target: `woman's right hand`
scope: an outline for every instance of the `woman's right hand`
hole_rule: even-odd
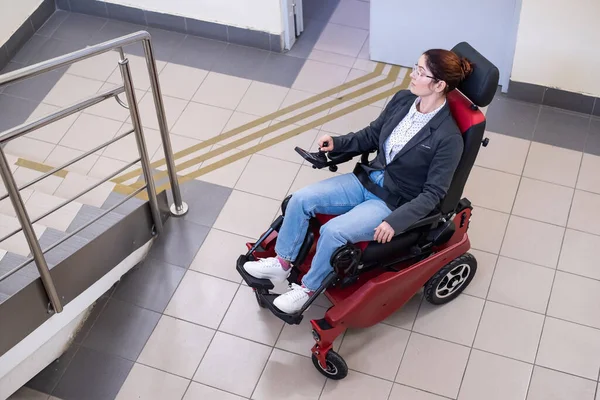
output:
[[[324,152],[333,151],[334,147],[333,140],[331,136],[329,135],[323,135],[323,136],[319,138],[318,143],[320,150]]]

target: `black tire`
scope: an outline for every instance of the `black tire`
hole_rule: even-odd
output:
[[[266,304],[262,298],[260,297],[258,289],[255,289],[254,292],[258,305],[262,308],[266,308]],[[260,294],[265,294],[268,292],[266,291],[261,291]]]
[[[335,380],[340,380],[346,377],[348,373],[348,367],[345,361],[339,354],[332,350],[330,350],[326,356],[327,368],[325,369],[322,368],[316,355],[314,353],[312,356],[312,360],[315,367],[321,374],[330,379]]]
[[[471,282],[477,270],[477,261],[472,254],[466,253],[449,263],[441,269],[425,284],[424,289],[425,298],[430,304],[439,305],[447,303],[451,301],[459,295]]]

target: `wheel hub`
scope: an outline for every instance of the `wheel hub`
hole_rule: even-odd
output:
[[[453,269],[441,280],[436,289],[436,295],[440,298],[444,298],[450,296],[464,284],[469,276],[471,271],[471,269],[469,265],[465,263],[459,265]]]

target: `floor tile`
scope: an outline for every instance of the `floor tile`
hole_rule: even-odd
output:
[[[328,24],[328,18],[316,17],[308,17],[307,11],[306,2],[303,6],[304,20],[304,31],[300,37],[299,37],[290,51],[288,51],[287,55],[303,59],[308,58],[314,48],[315,43],[317,42],[322,32]],[[338,0],[329,0],[329,2],[334,1],[340,1]]]
[[[143,262],[139,264],[123,276],[117,289],[113,295],[113,297],[144,308],[161,313],[163,312],[185,273],[185,269],[151,258],[146,258]]]
[[[598,235],[600,235],[600,217],[596,210],[598,210],[600,206],[600,195],[592,193],[576,190],[572,205],[567,227]]]
[[[52,36],[57,39],[64,40],[76,41],[87,45],[87,40],[91,39],[92,36],[103,27],[106,22],[106,19],[77,13],[70,13],[55,31]]]
[[[533,139],[538,142],[578,151],[583,151],[588,133],[589,120],[589,116],[564,111],[547,107],[542,107],[540,114],[539,120],[534,133]]]
[[[543,315],[492,302],[487,302],[480,322],[473,347],[482,350],[530,363],[534,362],[544,320]]]
[[[31,220],[37,219],[43,215],[60,206],[65,202],[65,199],[49,195],[39,191],[34,191],[26,202],[26,207]],[[65,231],[70,225],[82,206],[82,204],[74,201],[60,208],[38,222],[47,227],[61,231]]]
[[[474,209],[471,218],[471,222],[469,226],[469,237],[473,248],[491,253],[498,254],[500,250],[509,218],[509,214],[477,207],[479,208]]]
[[[230,282],[192,271],[188,271],[171,300],[166,309],[164,314],[205,326],[216,330],[223,318],[239,286],[240,285]]]
[[[390,325],[400,328],[408,330],[412,330],[418,312],[423,300],[423,294],[422,290],[416,294],[402,307],[387,318],[382,322]]]
[[[188,35],[174,52],[170,62],[198,69],[211,70],[215,62],[227,46],[227,44],[219,41],[206,39],[189,35]]]
[[[133,367],[116,398],[118,400],[124,400],[136,398],[141,399],[155,400],[170,399],[178,399],[182,398],[188,386],[189,381],[183,378],[136,363]]]
[[[311,307],[305,311],[303,321],[298,325],[293,325],[285,324],[275,346],[280,349],[308,357],[312,355],[311,350],[315,343],[314,339],[310,333],[312,329],[311,320],[323,318],[328,308],[319,306],[314,303]],[[341,335],[334,341],[333,348],[336,352],[338,350],[342,341],[343,335]]]
[[[484,300],[466,295],[461,295],[449,303],[439,306],[435,306],[427,302],[423,302],[414,326],[413,331],[438,338],[469,346],[472,345],[483,308],[484,304]]]
[[[182,185],[181,190],[182,195],[189,207],[188,213],[183,217],[185,220],[209,227],[213,225],[218,216],[230,195],[232,191],[230,188],[205,182],[197,181],[194,180]]]
[[[498,256],[493,254],[473,249],[469,251],[477,260],[477,271],[475,276],[468,286],[464,289],[464,293],[475,297],[486,298],[488,293],[488,292],[496,266]]]
[[[239,274],[235,269],[236,262],[238,257],[246,252],[246,244],[252,239],[215,229],[212,229],[209,233],[191,265],[190,269],[217,277],[229,280],[238,283],[242,282]]]
[[[0,121],[0,130],[4,131],[19,125],[25,121],[38,106],[38,102],[6,95],[4,94],[0,94],[0,115],[2,118]],[[7,87],[3,90],[6,91]]]
[[[106,147],[101,156],[128,162],[131,162],[140,157],[135,133],[131,133],[130,135],[117,141]],[[143,135],[147,151],[150,156],[156,153],[162,145],[161,136],[159,131],[151,128],[143,127]],[[123,134],[133,129],[132,125],[129,123],[124,123],[119,132],[119,134]]]
[[[467,363],[471,348],[413,333],[410,339],[396,378],[396,382],[448,397],[456,398]]]
[[[287,55],[282,55],[274,53],[270,53],[260,70],[256,72],[254,79],[258,81],[285,87],[290,88],[297,77],[305,62],[305,58],[291,57]]]
[[[534,369],[528,394],[527,400],[545,400],[549,399],[562,400],[578,399],[583,400],[594,400],[596,388],[595,382],[559,372],[536,366]]]
[[[81,114],[64,136],[60,142],[61,145],[85,152],[93,149],[105,143],[115,137],[122,125],[120,122],[88,114]]]
[[[167,316],[162,316],[137,361],[151,367],[190,379],[192,378],[214,335],[213,330]]]
[[[178,135],[171,133],[170,136],[171,145],[174,155],[176,165],[180,165],[188,161],[208,152],[209,148],[208,146],[201,149],[190,154],[186,153],[190,151],[187,150],[201,143],[201,141],[183,136]],[[162,145],[151,158],[151,162],[160,161],[164,162],[165,158],[164,148]],[[193,165],[187,168],[182,170],[179,167],[178,175],[187,174],[197,169],[198,167],[197,163],[192,162]],[[167,169],[165,164],[156,167],[157,170],[164,171]],[[179,152],[185,152],[183,156],[176,154]]]
[[[405,350],[409,337],[408,331],[383,324],[378,324],[374,326],[366,329],[347,331],[344,337],[340,350],[340,354],[345,360],[349,368],[361,372],[389,380],[393,380],[400,364],[402,356]]]
[[[260,143],[261,137],[241,143],[238,141],[243,140],[247,137],[262,131],[269,126],[268,122],[257,125],[255,121],[259,120],[259,116],[245,113],[240,111],[234,111],[224,128],[221,135],[230,135],[232,131],[234,133],[231,137],[220,139],[219,145],[225,146],[235,142],[236,149],[246,150]]]
[[[252,80],[256,80],[259,71],[265,63],[270,52],[254,48],[228,44],[227,46],[213,64],[212,70],[223,74],[230,75]]]
[[[77,236],[90,240],[94,239],[118,222],[123,218],[124,215],[110,212],[96,221],[77,233]],[[102,209],[84,204],[67,230],[66,233],[74,232],[75,230],[79,229],[104,212]]]
[[[247,164],[251,156],[247,156],[236,160],[218,168],[202,174],[195,178],[199,180],[233,188],[239,179]],[[202,163],[202,168],[213,168],[213,165],[240,152],[239,150],[233,149],[220,154]],[[210,149],[211,152],[222,148],[223,146],[216,144]]]
[[[488,299],[500,303],[544,314],[546,310],[552,287],[555,272],[551,269],[503,257],[499,258],[488,295]]]
[[[513,210],[513,215],[534,219],[540,221],[562,226],[566,225],[573,196],[574,190],[570,188],[523,177],[520,183]]]
[[[563,236],[565,229],[561,227],[527,219],[516,216],[511,216],[504,241],[502,246],[501,255],[536,264],[552,268],[556,267],[557,263]]]
[[[45,100],[54,87],[63,79],[65,68],[61,68],[32,77],[30,77],[22,81],[5,86],[3,92],[8,95],[30,100],[38,103]],[[93,94],[93,90],[85,93],[84,96]],[[71,103],[81,99],[71,98]],[[50,101],[45,102],[50,103]]]
[[[53,361],[27,383],[26,384],[27,387],[44,393],[52,393],[56,386],[59,382],[73,358],[79,349],[79,346],[75,345],[71,345],[60,357]],[[46,396],[43,400],[47,400]]]
[[[406,399],[415,400],[445,400],[445,398],[429,393],[402,385],[395,384],[390,395],[389,400],[408,400]]]
[[[232,193],[213,227],[222,230],[252,238],[258,238],[269,226],[276,211],[280,205],[279,201],[234,190]]]
[[[66,11],[56,10],[52,15],[36,33],[36,34],[41,35],[47,37],[51,36],[60,25],[66,18],[70,14]]]
[[[139,103],[139,109],[142,125],[143,128],[152,129],[158,131],[160,128],[158,121],[154,98],[151,92],[147,92],[146,94]],[[174,97],[162,96],[165,113],[168,128],[172,129],[182,114],[189,101]],[[127,122],[131,125],[131,118],[127,118]]]
[[[582,153],[577,151],[536,142],[532,142],[523,174],[523,176],[571,187],[575,186],[581,162]]]
[[[111,299],[106,306],[83,343],[85,347],[130,360],[135,361],[139,355],[159,320],[160,314],[117,300]]]
[[[196,373],[194,381],[236,394],[245,397],[250,397],[262,373],[272,349],[267,346],[253,342],[223,333],[217,332]],[[296,377],[300,377],[301,371],[296,370]],[[303,359],[309,362],[311,368],[315,369],[308,359]],[[290,383],[284,381],[283,384]]]
[[[87,176],[70,173],[63,180],[59,187],[54,191],[55,196],[61,197],[65,199],[74,198],[80,194],[84,189],[89,188],[101,181],[101,179],[98,179]],[[101,207],[113,189],[115,184],[111,182],[105,182],[80,197],[76,198],[78,202],[95,207]]]
[[[232,111],[221,108],[198,103],[190,102],[173,128],[173,132],[177,134],[201,140],[206,140],[219,135],[222,131],[232,114]]]
[[[508,135],[495,133],[490,131],[485,131],[485,137],[491,139],[487,148],[480,148],[475,164],[482,167],[493,169],[504,172],[520,175],[523,171],[524,166],[528,155],[530,141],[514,137]]]
[[[163,95],[187,100],[191,100],[194,95],[210,71],[177,64],[175,63],[168,63],[161,72],[159,77],[161,85],[161,90]]]
[[[79,116],[79,113],[78,113],[52,123],[44,127],[35,130],[27,135],[28,137],[55,144],[60,142],[62,138]],[[26,122],[32,122],[46,116],[58,111],[61,107],[52,106],[41,102],[38,106],[28,118]]]
[[[370,11],[368,2],[357,0],[342,0],[333,14],[330,20],[331,23],[345,25],[367,30],[369,29],[369,19]]]
[[[48,104],[60,107],[64,107],[69,106],[97,93],[102,85],[102,82],[67,74],[64,74],[52,89],[47,94],[43,101]]]
[[[600,280],[600,271],[597,267],[597,251],[600,247],[600,237],[588,233],[567,229],[566,231],[558,266],[559,270],[565,271],[595,279]]]
[[[276,159],[260,155],[253,155],[235,187],[238,190],[275,199],[280,201],[284,199],[292,183],[300,168],[299,164]]]
[[[257,400],[278,400],[284,398],[291,400],[317,400],[325,383],[326,378],[317,371],[309,358],[304,357],[276,349],[274,349],[271,355],[263,373],[251,398]],[[295,385],[293,391],[290,391],[290,382],[302,382],[302,385]]]
[[[244,286],[239,289],[228,310],[219,328],[220,331],[262,343],[270,346],[274,346],[281,331],[284,325],[283,321],[274,316],[268,309],[264,309],[258,306],[255,298],[254,291],[248,287]]]
[[[4,149],[7,154],[10,155],[24,158],[30,161],[43,162],[50,154],[54,149],[56,145],[25,137],[24,136],[6,143]],[[42,175],[36,171],[30,170],[26,168],[20,168],[19,174],[27,174],[29,175],[37,173],[38,175]],[[58,182],[60,179],[54,176],[51,176],[43,180],[53,180]],[[45,181],[40,181],[43,186]]]
[[[534,129],[540,112],[540,106],[513,100],[496,96],[488,109],[486,116],[487,123],[486,129],[493,132],[530,140],[533,138]]]
[[[317,49],[313,49],[311,53],[309,54],[308,59],[332,64],[346,67],[351,68],[353,67],[357,59],[351,56],[333,53]],[[360,61],[366,61],[365,59]]]
[[[588,327],[548,317],[547,316],[536,361],[536,365],[594,380],[598,379],[598,372],[600,368],[600,331]]]
[[[250,86],[252,81],[234,76],[222,74],[212,71],[206,77],[193,97],[193,101],[196,102],[232,110],[235,110]]]
[[[381,108],[371,106],[367,106],[323,124],[322,131],[339,134],[340,135],[358,131],[368,126],[372,121],[376,120],[381,113]],[[333,107],[330,112],[330,114],[341,110],[351,105],[352,104],[347,102],[337,106]]]
[[[479,351],[474,349],[471,354],[458,399],[463,400],[479,400],[483,399],[490,400],[521,399],[525,399],[532,369],[531,365],[499,356]],[[503,379],[497,379],[500,375]]]
[[[319,400],[361,400],[367,398],[373,400],[387,400],[392,387],[393,383],[374,377],[366,375],[350,370],[347,376],[343,381],[329,380],[328,379]]]
[[[164,226],[164,231],[162,236],[157,239],[150,251],[149,256],[158,260],[164,261],[170,264],[186,268],[190,265],[208,233],[210,228],[181,219],[176,219],[170,218]]]
[[[302,164],[304,160],[298,154],[295,150],[295,147],[299,147],[303,149],[308,150],[320,134],[316,129],[311,129],[306,131],[267,148],[258,152],[258,154],[292,162]],[[289,127],[264,136],[260,142],[264,142],[280,135],[286,130],[294,129],[296,127]]]
[[[84,152],[79,150],[75,150],[64,146],[57,145],[43,162],[46,164],[55,167],[65,164],[82,155]],[[99,157],[95,155],[90,155],[66,168],[68,171],[84,175],[88,173],[96,163]]]
[[[516,196],[520,180],[520,176],[506,173],[490,169],[474,166],[470,173],[469,178],[465,187],[463,196],[465,196],[476,206],[480,206],[489,209],[503,212],[510,213]]]
[[[349,68],[333,65],[311,60],[307,60],[292,87],[294,89],[301,90],[313,93],[320,93],[329,89],[331,89],[342,84],[346,78],[351,68]]]
[[[70,66],[67,70],[68,75],[69,74],[104,82],[108,79],[111,74],[119,67],[120,56],[115,52],[110,51],[84,60],[78,61]]]
[[[314,48],[320,50],[328,52],[336,53],[353,57],[357,57],[368,35],[368,30],[335,24],[330,22],[325,28],[316,44]]]
[[[259,116],[265,116],[278,110],[289,90],[287,87],[280,86],[254,81],[247,90],[241,101],[237,106],[237,110],[246,113]]]
[[[315,111],[317,109],[322,110],[321,106],[334,100],[334,97],[326,97],[323,99],[311,99],[317,95],[313,93],[306,91],[294,89],[290,89],[280,108],[285,113],[280,116],[275,117],[275,121],[283,121],[288,120],[294,117],[299,120],[295,123],[303,125],[324,117],[328,114],[330,108],[329,106],[325,106],[322,111]],[[293,107],[302,102],[307,102],[308,104],[290,111],[285,111],[286,108]],[[320,129],[320,125],[312,128],[315,129]],[[274,120],[271,125],[275,124]]]
[[[203,400],[207,399],[216,400],[243,400],[243,398],[233,394],[229,393],[204,385],[192,381],[183,399],[184,400]]]
[[[64,400],[76,400],[84,398],[91,400],[104,400],[108,398],[115,398],[134,364],[133,362],[125,359],[83,347],[81,347],[73,359],[52,395]]]
[[[581,167],[577,181],[577,189],[588,191],[600,194],[600,175],[597,174],[597,171],[600,170],[600,156],[596,156],[588,154],[584,154],[582,160]]]
[[[595,280],[566,273],[561,271],[557,271],[549,304],[547,315],[593,327],[600,328],[600,316],[597,311],[597,305],[600,300],[600,282]]]

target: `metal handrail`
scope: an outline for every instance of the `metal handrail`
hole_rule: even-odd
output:
[[[144,190],[146,190],[156,233],[160,234],[163,228],[154,181],[151,172],[149,155],[147,150],[132,78],[129,62],[122,47],[142,41],[154,99],[174,202],[170,211],[175,215],[184,215],[189,208],[182,200],[174,164],[171,144],[152,46],[150,34],[145,30],[122,37],[102,43],[5,74],[0,76],[0,86],[21,81],[115,49],[119,50],[120,58],[118,63],[124,83],[123,86],[92,96],[78,103],[59,110],[35,121],[25,123],[4,132],[0,133],[0,175],[5,184],[7,194],[0,199],[10,198],[20,224],[21,228],[6,237],[12,236],[22,230],[30,248],[31,256],[23,263],[0,277],[0,282],[12,275],[34,260],[50,302],[49,311],[53,309],[57,313],[62,311],[62,305],[50,273],[44,254],[75,235]],[[121,104],[117,96],[124,91],[127,97],[133,129],[116,137],[64,164],[57,167],[19,188],[13,176],[2,145],[35,130],[113,97]],[[132,133],[135,133],[139,158],[115,172],[106,178],[32,221],[28,214],[19,191],[28,187]],[[141,161],[145,182],[147,183],[98,216],[42,251],[32,225],[76,199]]]

